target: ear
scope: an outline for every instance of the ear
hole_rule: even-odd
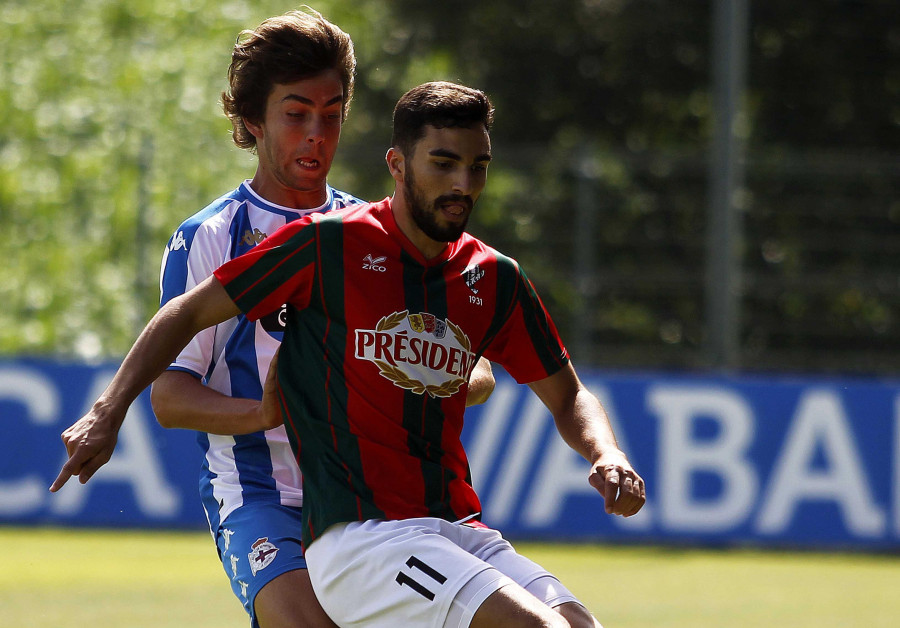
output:
[[[263,138],[264,133],[263,128],[260,124],[256,124],[246,117],[241,117],[242,121],[244,125],[253,136],[258,140],[264,139]]]
[[[388,149],[385,157],[390,173],[397,183],[401,183],[404,181],[405,171],[405,158],[401,152],[394,147]]]

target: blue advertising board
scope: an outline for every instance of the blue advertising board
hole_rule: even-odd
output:
[[[785,545],[823,548],[900,549],[900,380],[743,376],[739,377],[581,371],[581,379],[604,403],[622,446],[648,485],[648,505],[629,520],[605,515],[602,500],[587,482],[588,465],[557,436],[551,416],[531,391],[495,368],[498,384],[487,404],[469,410],[463,434],[476,487],[483,500],[485,522],[514,538],[671,543]],[[38,360],[0,361],[0,523],[130,527],[203,528],[205,524],[197,493],[201,455],[192,432],[162,429],[154,420],[146,391],[130,409],[113,457],[86,486],[73,480],[56,495],[46,491],[66,456],[58,434],[84,413],[109,382],[116,364],[89,365]]]

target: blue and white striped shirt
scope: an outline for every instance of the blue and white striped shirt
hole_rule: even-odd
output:
[[[207,278],[223,263],[242,254],[285,224],[310,213],[329,211],[364,201],[328,186],[326,202],[318,208],[299,210],[268,203],[252,189],[249,180],[182,223],[171,237],[163,255],[161,273],[161,305],[186,292]],[[256,501],[302,506],[302,488],[300,472],[292,454],[284,426],[269,431],[237,436],[224,436],[198,432],[198,441],[205,453],[199,483],[202,502],[213,535],[227,515],[245,503]],[[190,373],[218,392],[234,397],[260,399],[270,362],[282,339],[284,325],[283,312],[251,323],[242,315],[203,331],[194,338],[169,368]]]

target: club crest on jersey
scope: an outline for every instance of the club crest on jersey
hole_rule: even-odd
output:
[[[462,273],[465,282],[473,294],[478,294],[479,290],[476,286],[476,283],[485,276],[485,271],[477,264],[467,267]]]
[[[262,537],[252,544],[252,550],[248,555],[249,560],[252,573],[255,576],[257,572],[263,569],[273,562],[278,552],[278,548],[268,541],[268,537]]]
[[[410,314],[408,309],[382,317],[373,329],[356,329],[355,334],[355,357],[375,364],[379,369],[379,374],[399,387],[420,395],[427,394],[433,397],[451,397],[467,382],[476,357],[471,350],[471,342],[463,330],[448,319],[441,319],[429,313]]]

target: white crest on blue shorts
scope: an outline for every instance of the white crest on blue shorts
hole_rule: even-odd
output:
[[[259,571],[270,565],[278,553],[278,548],[268,541],[268,537],[262,537],[252,544],[252,550],[248,555],[252,572],[254,576]]]

